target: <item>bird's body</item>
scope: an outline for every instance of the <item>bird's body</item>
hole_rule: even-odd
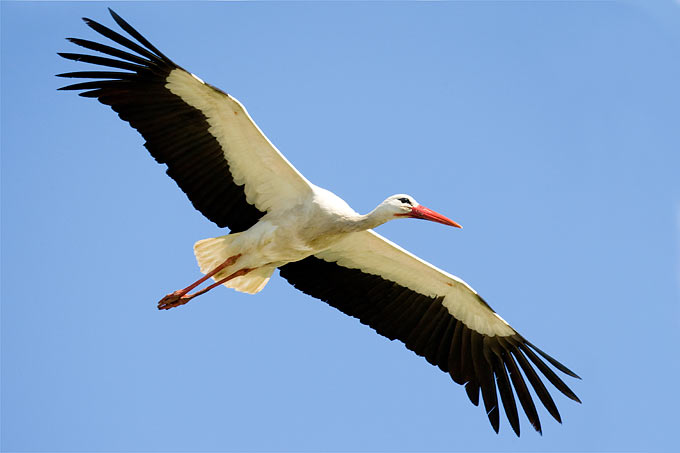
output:
[[[355,212],[345,201],[331,192],[316,186],[312,186],[312,191],[292,207],[272,210],[253,226],[242,234],[247,241],[259,242],[261,238],[266,238],[267,244],[258,243],[251,250],[263,254],[263,260],[281,265],[302,259],[328,248],[345,234],[370,228],[364,217]]]
[[[237,100],[176,65],[112,10],[114,20],[136,42],[92,20],[84,19],[93,30],[119,44],[123,49],[87,40],[68,38],[76,44],[106,56],[60,53],[65,58],[117,70],[69,72],[59,76],[92,80],[63,87],[109,105],[145,137],[147,149],[158,162],[168,165],[167,171],[201,213],[221,227],[230,227],[230,234],[198,241],[193,248],[204,277],[185,288],[166,295],[158,304],[162,310],[185,304],[194,297],[222,284],[250,294],[262,290],[275,270],[297,288],[354,317],[391,340],[397,339],[463,385],[472,404],[478,405],[481,397],[488,417],[495,431],[499,429],[499,409],[501,400],[512,429],[519,435],[519,421],[515,394],[532,426],[540,432],[542,426],[527,383],[554,419],[562,419],[539,373],[570,400],[580,400],[548,365],[575,378],[575,374],[522,337],[462,280],[424,261],[374,232],[373,228],[395,218],[420,218],[459,228],[457,223],[420,205],[410,195],[392,195],[366,215],[357,214],[343,199],[313,184],[297,171],[264,135]],[[202,290],[188,294],[211,277],[217,282]]]
[[[311,185],[311,190],[307,192],[292,206],[286,206],[282,209],[272,209],[251,227],[243,232],[198,241],[194,248],[202,272],[207,273],[231,256],[240,255],[238,262],[214,275],[213,279],[218,281],[241,267],[252,269],[261,269],[260,274],[269,277],[275,269],[290,262],[298,261],[327,249],[347,235],[354,232],[368,229],[386,221],[378,216],[361,216],[339,197],[327,190]],[[250,273],[236,278],[225,284],[234,289],[251,293],[259,292],[267,282],[260,277],[253,277]],[[262,284],[255,285],[255,280]]]

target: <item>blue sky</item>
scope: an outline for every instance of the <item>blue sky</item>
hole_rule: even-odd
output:
[[[671,451],[678,418],[680,246],[680,3],[665,2],[133,3],[2,3],[2,451],[228,451],[233,450],[466,451]],[[481,408],[470,405],[461,386],[395,341],[391,342],[325,304],[300,293],[277,276],[257,297],[220,288],[182,308],[159,313],[157,299],[199,277],[191,246],[197,239],[224,234],[198,213],[142,147],[143,139],[104,105],[60,91],[54,74],[83,68],[57,57],[56,52],[76,50],[63,37],[97,37],[78,19],[84,15],[111,26],[106,6],[111,6],[179,64],[238,98],[272,141],[312,181],[334,191],[363,213],[391,194],[405,192],[464,225],[463,231],[423,222],[392,222],[378,231],[427,260],[466,280],[517,330],[584,378],[567,381],[584,402],[580,406],[555,393],[564,423],[560,426],[542,410],[544,436],[536,435],[522,418],[523,437],[516,439],[506,421],[494,435]]]

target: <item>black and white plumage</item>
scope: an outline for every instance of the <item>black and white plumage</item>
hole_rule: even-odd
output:
[[[570,399],[580,401],[549,365],[571,377],[579,377],[522,337],[499,316],[465,282],[425,262],[374,232],[372,228],[398,217],[418,217],[457,227],[456,223],[423,207],[408,195],[392,195],[368,215],[359,215],[337,196],[308,182],[263,135],[239,102],[175,64],[112,10],[113,19],[134,41],[90,19],[83,19],[90,28],[120,45],[122,49],[87,40],[70,38],[70,42],[100,54],[59,53],[64,58],[105,67],[104,71],[69,72],[58,76],[90,80],[60,88],[81,91],[80,96],[95,98],[108,105],[143,135],[147,149],[184,191],[196,209],[219,226],[231,229],[230,235],[198,241],[194,250],[205,277],[186,289],[167,295],[158,308],[171,308],[195,297],[186,293],[210,276],[218,282],[251,294],[262,289],[275,269],[296,288],[333,306],[392,340],[396,339],[462,384],[473,404],[479,405],[480,394],[493,429],[499,432],[499,397],[514,433],[520,434],[517,399],[532,426],[540,433],[541,425],[529,386],[554,419],[561,421],[559,412],[542,379],[546,380]]]

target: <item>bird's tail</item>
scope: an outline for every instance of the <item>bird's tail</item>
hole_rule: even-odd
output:
[[[194,252],[200,269],[202,273],[207,274],[221,264],[230,257],[237,255],[241,252],[232,246],[232,242],[240,233],[234,233],[228,235],[212,238],[203,239],[195,243],[194,248]],[[260,267],[253,270],[242,276],[227,281],[224,285],[238,291],[253,294],[262,290],[269,280],[274,270],[274,267]],[[233,265],[223,269],[212,277],[213,280],[218,281],[224,278],[242,268],[237,260]]]

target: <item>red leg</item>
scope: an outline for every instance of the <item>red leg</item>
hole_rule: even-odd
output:
[[[253,269],[245,268],[239,270],[203,289],[192,294],[183,294],[177,297],[173,297],[177,292],[167,296],[158,303],[158,309],[168,309],[185,304],[195,297],[205,293],[218,286],[232,279],[246,274]],[[214,275],[215,272],[213,272],[207,276]],[[197,285],[193,285],[191,288],[195,287]]]
[[[237,261],[241,254],[230,257],[210,272],[190,285],[185,288],[166,295],[159,303],[159,307],[174,303],[182,298],[190,291],[201,284],[214,275],[226,267],[233,265]]]

